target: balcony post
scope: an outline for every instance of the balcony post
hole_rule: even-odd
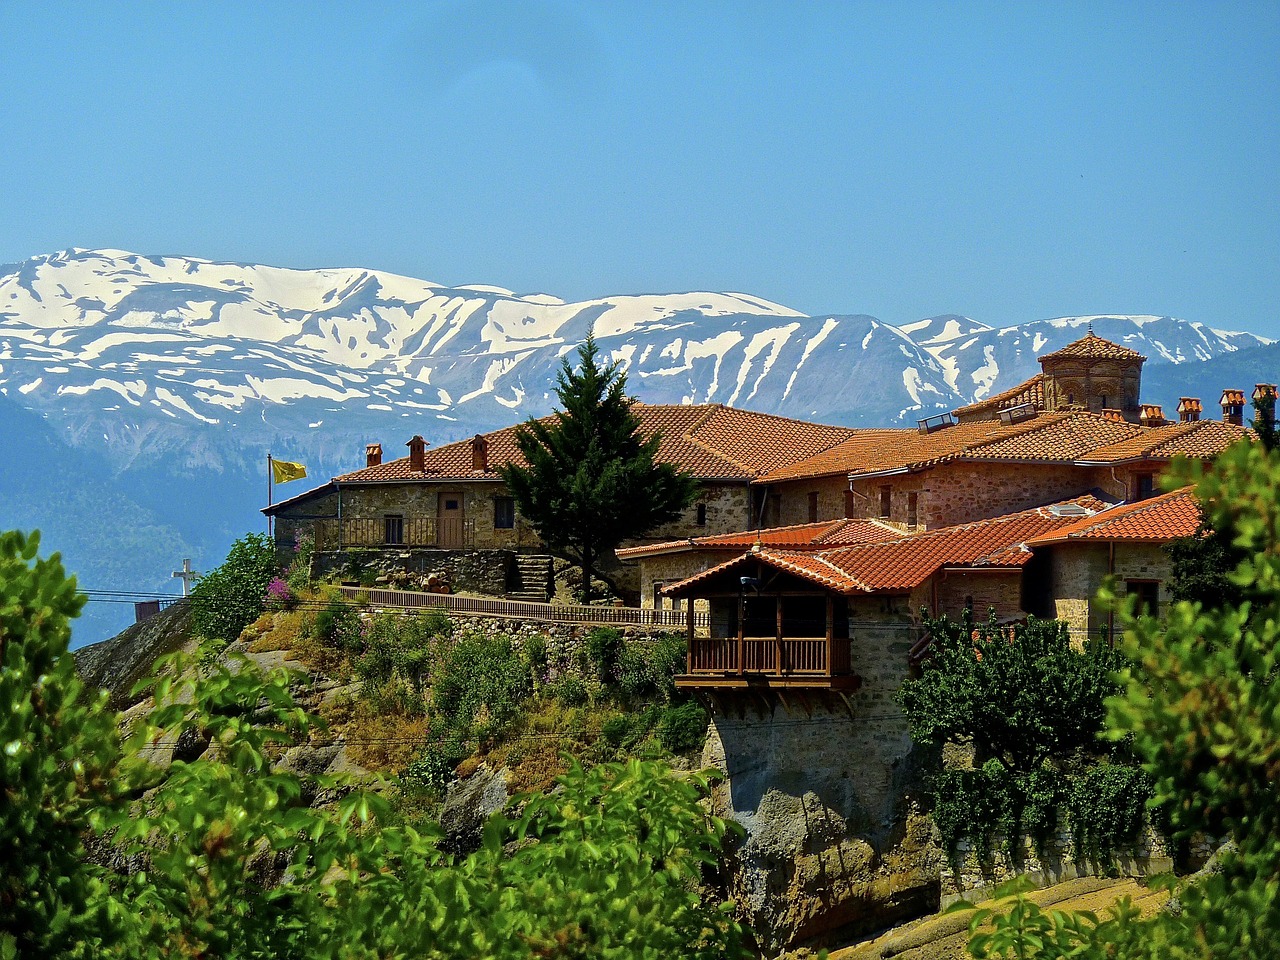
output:
[[[786,662],[784,657],[783,634],[782,594],[779,592],[776,597],[776,669],[778,674],[789,673],[790,664]]]
[[[826,598],[825,674],[829,679],[833,674],[833,652],[834,630],[834,599],[829,592]]]
[[[687,666],[686,673],[693,674],[695,633],[695,622],[693,597],[688,597],[687,602]]]
[[[745,596],[744,590],[740,585],[737,625],[737,673],[741,676],[744,672],[744,630]]]

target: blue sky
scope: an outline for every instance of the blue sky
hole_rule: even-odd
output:
[[[300,266],[366,265],[447,283],[484,282],[571,298],[698,289],[748,291],[808,312],[867,312],[895,324],[950,311],[995,324],[1094,312],[1158,313],[1280,337],[1280,3],[577,3],[564,0],[459,0],[433,4],[174,3],[0,5],[0,263],[77,245]]]

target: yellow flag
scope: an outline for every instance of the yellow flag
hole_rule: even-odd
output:
[[[272,467],[273,481],[278,484],[307,477],[306,469],[303,464],[273,459],[271,463]]]

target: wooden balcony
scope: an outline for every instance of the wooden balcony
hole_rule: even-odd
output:
[[[463,518],[440,518],[432,516],[384,516],[380,517],[348,517],[313,520],[313,530],[316,550],[334,550],[352,548],[375,548],[392,549],[418,547],[431,547],[443,549],[465,549],[475,545],[474,524]]]

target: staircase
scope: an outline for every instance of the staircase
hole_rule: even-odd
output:
[[[513,581],[507,594],[508,599],[537,602],[549,602],[554,588],[553,558],[545,555],[517,554]]]

